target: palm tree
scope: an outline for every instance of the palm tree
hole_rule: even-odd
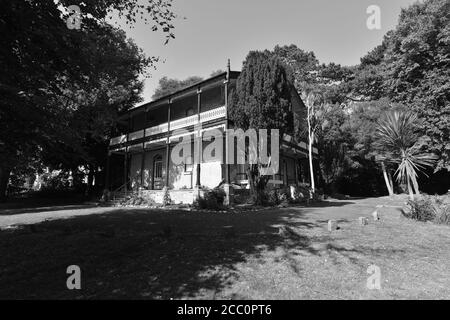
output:
[[[426,167],[432,167],[436,159],[436,155],[421,152],[421,145],[419,137],[415,129],[420,122],[415,114],[408,112],[387,112],[384,119],[378,122],[376,133],[378,139],[378,143],[382,150],[382,155],[378,158],[383,162],[392,162],[399,165],[395,173],[398,183],[406,183],[410,199],[414,201],[414,194],[419,195],[419,188],[417,180],[418,173],[423,171]]]

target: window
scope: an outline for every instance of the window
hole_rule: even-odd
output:
[[[188,117],[194,115],[194,111],[193,108],[190,108],[186,110],[186,116]]]

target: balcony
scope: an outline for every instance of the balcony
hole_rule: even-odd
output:
[[[110,139],[110,146],[114,146],[128,142],[146,137],[150,137],[156,135],[168,132],[169,127],[169,123],[167,122],[162,124],[137,131],[129,133],[128,135],[123,135],[116,137]],[[226,114],[226,108],[227,107],[223,106],[218,108],[213,109],[200,113],[200,123],[204,123],[218,119],[225,118]],[[170,122],[170,129],[171,131],[184,128],[198,124],[198,115],[193,115],[191,116],[176,120]]]
[[[125,135],[120,135],[122,136],[115,137],[110,139],[110,145],[116,145],[124,143],[127,141],[127,136]]]

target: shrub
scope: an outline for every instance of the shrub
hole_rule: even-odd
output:
[[[290,195],[285,190],[281,190],[279,194],[279,198],[280,202],[284,202],[289,201],[290,197]]]
[[[41,180],[41,186],[39,190],[35,193],[40,196],[46,197],[56,196],[54,197],[62,196],[72,190],[70,186],[70,181],[68,172],[62,171],[54,171],[42,174],[40,178]]]
[[[331,196],[332,198],[340,200],[344,200],[348,198],[344,195],[339,193],[333,193]]]
[[[250,193],[250,190],[246,189],[237,189],[235,190],[234,191],[234,195],[233,200],[235,204],[252,204],[253,202],[253,200]]]
[[[279,196],[280,204],[284,206],[286,206],[294,202],[293,201],[293,200],[290,193],[290,190],[286,189],[282,189],[284,190],[280,190]]]
[[[267,192],[267,200],[268,204],[273,206],[276,205],[280,204],[281,200],[280,199],[280,195],[278,189],[272,189]]]
[[[312,193],[312,190],[309,184],[305,183],[299,183],[298,187],[297,188],[298,191],[297,192],[302,195],[302,198],[307,198],[305,199],[311,198],[311,196],[315,197],[314,196]]]
[[[137,194],[132,194],[126,198],[121,204],[127,206],[127,205],[132,206],[153,206],[156,204],[155,203],[152,199],[143,197]]]
[[[304,190],[297,187],[294,195],[297,202],[300,202],[307,198],[308,198],[309,191],[305,192]]]
[[[265,192],[264,200],[264,205],[274,206],[282,204],[283,205],[287,205],[293,201],[290,194],[290,191],[285,189],[271,189]]]
[[[420,221],[429,221],[434,220],[436,214],[435,209],[432,203],[430,198],[424,197],[423,199],[409,200],[407,204],[409,210],[404,211],[404,215],[409,218]]]
[[[217,200],[218,204],[223,205],[226,195],[224,190],[220,188],[215,188],[211,191],[213,195]]]
[[[311,191],[312,195],[312,199],[316,201],[322,201],[324,197],[324,194],[323,189],[319,188],[318,189],[317,188],[313,194]]]
[[[436,223],[445,224],[450,224],[450,201],[449,196],[441,196],[443,197],[435,196],[424,196],[414,200],[408,200],[406,207],[403,211],[403,215],[408,218],[420,221],[432,221]]]
[[[208,209],[217,210],[222,208],[225,197],[226,196],[224,190],[223,190],[219,188],[216,188],[212,190],[205,190],[204,194],[200,197],[194,201],[193,206],[198,209]]]
[[[172,200],[170,196],[170,192],[169,192],[168,188],[164,188],[163,200],[163,204],[164,206],[168,206],[168,205],[172,204]]]
[[[435,222],[441,224],[445,224],[450,225],[450,195],[445,195],[440,197],[436,196],[435,199],[435,203],[436,213]]]

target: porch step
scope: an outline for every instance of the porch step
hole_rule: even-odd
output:
[[[117,206],[124,202],[125,201],[134,193],[130,191],[130,192],[121,191],[119,192],[115,192],[111,194],[111,197],[107,204],[109,204],[113,206]]]

